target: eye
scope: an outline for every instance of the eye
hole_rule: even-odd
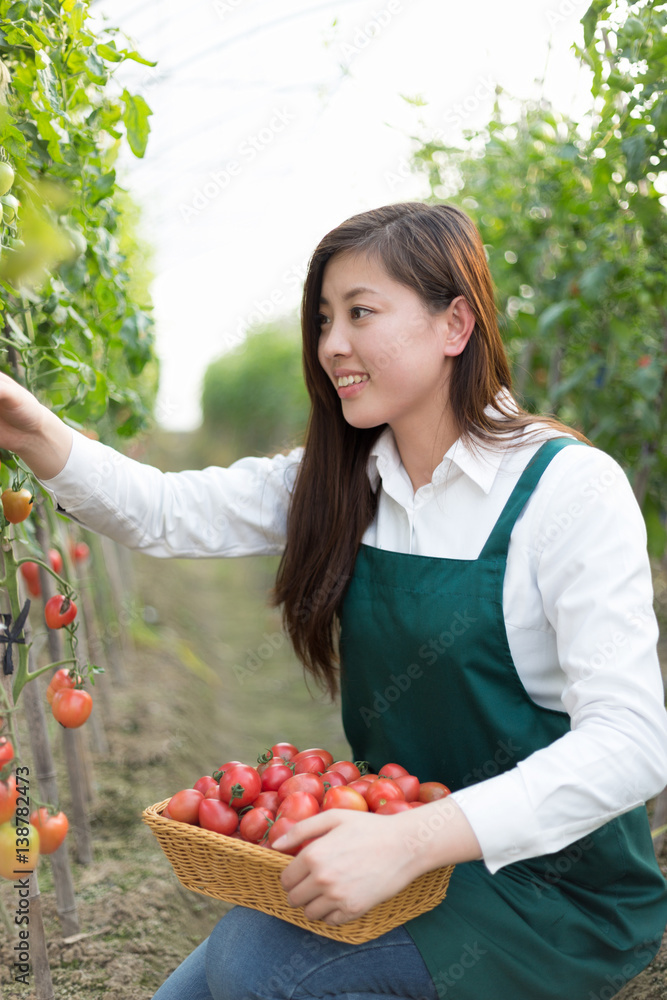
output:
[[[358,313],[360,312],[369,313],[373,312],[371,310],[364,307],[352,307],[351,312],[352,313]],[[357,317],[360,318],[364,318],[362,317]]]
[[[316,325],[320,327],[324,325],[325,322],[329,322],[329,318],[325,315],[320,313],[315,316]]]

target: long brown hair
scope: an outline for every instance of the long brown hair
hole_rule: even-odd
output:
[[[335,388],[318,361],[320,297],[324,268],[334,253],[362,254],[379,263],[391,278],[416,292],[432,314],[444,310],[456,296],[464,296],[475,315],[475,327],[466,348],[454,361],[449,384],[449,403],[460,436],[467,442],[497,440],[499,433],[517,435],[537,418],[497,396],[504,389],[511,390],[511,371],[498,328],[493,286],[481,237],[472,220],[460,209],[451,205],[408,202],[385,206],[353,216],[324,236],[310,259],[301,305],[304,376],[311,403],[304,450],[288,514],[286,545],[277,575],[272,602],[283,607],[283,623],[303,666],[334,695],[338,679],[336,646],[338,613],[362,537],[375,515],[377,499],[366,472],[370,449],[386,425],[363,430],[346,423]],[[550,418],[540,417],[540,421],[585,440],[582,435]],[[484,412],[492,403],[500,416]]]

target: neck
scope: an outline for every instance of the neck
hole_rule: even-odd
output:
[[[411,481],[414,492],[431,482],[433,473],[441,462],[443,457],[460,435],[449,414],[445,414],[441,418],[437,426],[429,428],[423,422],[413,427],[392,428],[402,463]]]

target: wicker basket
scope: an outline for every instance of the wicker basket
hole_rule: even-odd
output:
[[[292,857],[261,846],[251,844],[194,826],[165,818],[161,814],[170,799],[146,808],[141,817],[152,830],[181,883],[188,889],[219,899],[259,910],[326,937],[355,944],[371,940],[436,906],[445,896],[453,866],[435,870],[419,877],[394,897],[377,905],[362,917],[338,926],[306,918],[302,908],[289,905],[279,878]]]

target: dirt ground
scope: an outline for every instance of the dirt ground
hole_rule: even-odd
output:
[[[105,720],[108,754],[94,754],[94,800],[91,810],[95,862],[85,865],[76,864],[73,838],[69,836],[81,931],[80,940],[62,941],[55,909],[49,860],[40,861],[40,885],[56,1000],[148,1000],[173,968],[203,939],[226,910],[226,905],[182,888],[149,829],[139,819],[145,806],[160,801],[232,757],[252,761],[268,741],[287,739],[299,745],[323,745],[342,756],[348,754],[336,707],[306,690],[301,671],[282,636],[278,613],[266,606],[266,594],[276,569],[276,560],[165,561],[133,555],[126,577],[129,597],[125,611],[133,640],[125,658],[125,683],[111,690],[111,710]],[[659,954],[648,968],[617,995],[622,1000],[667,1000],[667,937]],[[13,939],[0,929],[0,994],[4,1000],[35,1000],[32,988],[14,984],[10,973]],[[0,885],[0,898],[10,912],[14,902],[10,883]],[[60,773],[61,805],[67,810],[66,780]],[[61,737],[52,723],[54,744]]]

